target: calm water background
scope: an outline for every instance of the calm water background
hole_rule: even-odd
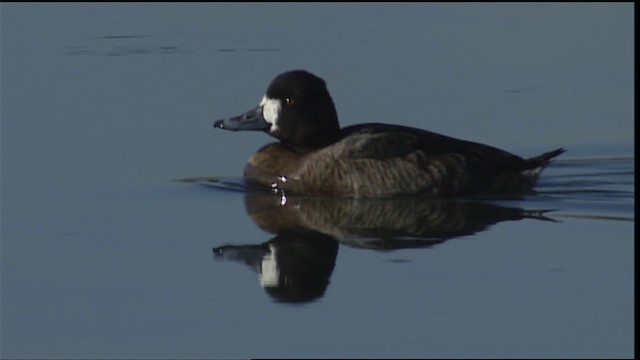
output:
[[[632,357],[634,347],[634,105],[633,4],[442,5],[282,4],[278,5],[172,4],[1,4],[1,357],[6,358],[98,358],[340,357]],[[563,145],[570,150],[544,172],[536,195],[494,203],[522,209],[556,209],[545,216],[557,221],[529,219],[502,222],[430,247],[381,251],[341,242],[325,294],[310,302],[293,305],[276,301],[260,286],[257,272],[237,261],[216,257],[210,249],[224,245],[258,245],[275,237],[255,224],[245,207],[245,193],[171,181],[194,176],[240,176],[246,159],[270,138],[260,133],[235,134],[211,129],[212,120],[244,111],[255,105],[273,76],[294,68],[306,68],[327,80],[343,125],[372,121],[404,124],[494,145],[528,157]]]

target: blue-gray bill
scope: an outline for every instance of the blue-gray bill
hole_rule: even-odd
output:
[[[248,130],[265,130],[269,128],[270,124],[266,122],[263,116],[262,106],[258,106],[242,114],[234,117],[218,120],[214,122],[213,127],[222,129],[235,131]]]

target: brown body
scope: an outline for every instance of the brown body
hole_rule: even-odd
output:
[[[314,151],[306,152],[282,143],[274,143],[266,145],[250,158],[245,168],[244,177],[252,183],[286,192],[347,197],[385,197],[403,195],[415,195],[433,197],[522,193],[531,190],[536,181],[539,171],[548,163],[549,159],[563,151],[558,150],[527,160],[484,145],[467,142],[475,151],[466,153],[429,151],[421,141],[421,133],[412,134],[399,131],[403,127],[393,127],[395,131],[387,131],[371,134],[369,130],[383,125],[372,124],[360,131],[350,134],[336,143]],[[444,137],[440,141],[462,141]],[[498,158],[491,161],[487,157],[491,155]]]

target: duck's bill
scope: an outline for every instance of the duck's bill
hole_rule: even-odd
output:
[[[267,130],[271,125],[264,120],[262,106],[258,106],[243,114],[234,117],[218,120],[214,122],[213,127],[218,128],[235,131],[246,130]]]

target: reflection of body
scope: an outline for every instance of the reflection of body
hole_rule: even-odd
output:
[[[420,129],[396,125],[369,123],[340,128],[335,107],[323,80],[307,71],[298,70],[284,73],[275,78],[269,86],[259,106],[242,115],[216,121],[213,127],[231,130],[261,130],[276,138],[280,142],[266,145],[251,157],[245,169],[245,178],[251,183],[292,193],[360,198],[383,197],[402,195],[418,195],[424,197],[439,197],[522,193],[532,189],[540,172],[552,159],[565,150],[559,149],[527,159],[487,145],[457,139]]]
[[[502,221],[530,218],[548,220],[541,211],[527,211],[515,208],[508,208],[481,202],[444,201],[431,199],[361,200],[297,197],[266,193],[246,193],[245,198],[246,211],[260,228],[278,235],[262,245],[224,246],[213,248],[214,253],[220,258],[241,261],[252,267],[259,275],[261,284],[270,295],[280,301],[311,301],[323,295],[334,267],[339,241],[350,246],[383,250],[426,247],[457,237],[474,234]]]
[[[277,195],[258,193],[247,193],[245,197],[245,206],[253,221],[263,229],[272,233],[278,233],[286,229],[302,227],[327,234],[349,245],[380,248],[423,247],[452,238],[474,234],[502,221],[530,218],[551,220],[543,216],[544,211],[528,211],[516,208],[503,207],[485,202],[406,198],[400,199],[362,199],[358,200],[317,198]]]

